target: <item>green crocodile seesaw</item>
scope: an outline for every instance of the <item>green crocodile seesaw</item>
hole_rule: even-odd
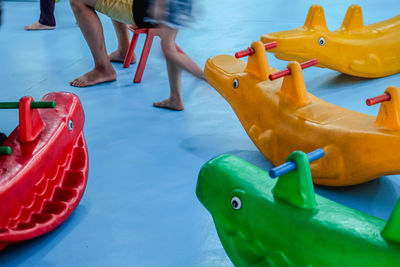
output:
[[[322,267],[326,266],[377,267],[400,266],[400,200],[397,204],[388,222],[344,206],[315,194],[312,182],[309,162],[318,158],[325,154],[321,148],[308,154],[298,151],[292,153],[285,164],[275,168],[268,173],[233,155],[224,155],[211,160],[204,165],[199,174],[196,191],[198,198],[212,215],[219,237],[226,252],[235,266],[305,266]],[[272,176],[281,176],[276,180],[271,180]]]

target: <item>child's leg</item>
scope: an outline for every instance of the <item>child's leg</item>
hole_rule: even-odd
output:
[[[41,13],[39,21],[42,25],[52,26],[56,26],[56,24],[54,14],[55,4],[55,0],[40,0],[40,5]]]
[[[161,29],[160,38],[161,36],[161,46],[164,53],[167,59],[171,61],[173,64],[177,64],[181,68],[189,72],[198,78],[205,79],[204,72],[188,55],[184,53],[180,53],[176,48],[176,43],[175,41],[178,30],[163,26]]]
[[[56,0],[40,0],[40,8],[41,12],[39,21],[32,24],[23,28],[26,30],[50,30],[55,28],[56,24],[54,15],[55,1]]]
[[[176,64],[172,62],[168,59],[166,59],[168,75],[169,79],[170,91],[170,97],[167,99],[159,102],[153,103],[153,106],[157,107],[170,109],[177,110],[183,110],[184,106],[183,102],[181,98],[181,75],[182,69]]]
[[[184,106],[181,97],[181,73],[182,69],[183,69],[202,79],[205,79],[203,70],[188,56],[184,53],[179,52],[176,48],[176,43],[175,41],[178,30],[167,27],[162,27],[160,36],[161,38],[161,46],[164,53],[166,57],[170,88],[170,97],[163,101],[152,104],[156,107],[166,108],[176,110],[183,110]]]
[[[95,66],[93,70],[74,80],[70,83],[72,86],[81,87],[97,84],[103,82],[112,81],[116,79],[116,73],[110,62],[109,58],[106,51],[102,25],[94,9],[97,0],[70,0],[71,7],[82,32],[91,51],[94,60]]]
[[[124,62],[125,57],[130,45],[130,37],[129,30],[127,24],[119,22],[115,20],[112,20],[117,37],[118,41],[118,47],[116,51],[112,52],[109,56],[110,60],[113,62]],[[132,58],[131,63],[135,63],[136,61],[136,55],[134,54]]]

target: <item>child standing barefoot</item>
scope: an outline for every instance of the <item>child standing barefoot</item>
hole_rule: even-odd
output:
[[[55,1],[56,0],[40,0],[40,8],[41,12],[40,16],[39,21],[35,22],[32,24],[23,28],[26,30],[50,30],[55,29],[56,24],[54,15]]]
[[[101,23],[95,11],[96,10],[121,23],[113,23],[118,37],[118,41],[126,43],[127,24],[131,24],[139,27],[147,27],[144,18],[154,16],[148,13],[149,7],[148,0],[70,0],[71,6],[82,32],[91,51],[95,64],[94,69],[70,82],[71,86],[82,87],[89,86],[104,82],[112,81],[116,79],[116,73],[110,62],[110,57],[116,54],[107,55],[102,27]],[[172,25],[181,25],[177,18],[182,16],[170,16],[172,11],[182,11],[179,6],[174,6],[170,0],[163,0],[159,2],[155,0],[152,11],[158,16],[153,18],[161,23],[160,29],[161,45],[163,51],[166,58],[170,88],[170,97],[163,101],[152,104],[156,107],[178,110],[183,110],[184,106],[182,101],[180,92],[181,88],[181,71],[183,69],[204,80],[203,70],[184,53],[177,50],[175,41],[178,30]],[[118,47],[124,47],[127,45],[119,43]],[[111,60],[118,60],[118,58],[111,58]]]
[[[178,28],[187,25],[192,19],[191,13],[192,9],[192,0],[154,0],[150,14],[151,16],[150,20],[155,23],[161,26],[161,46],[166,58],[170,89],[170,97],[162,101],[153,103],[155,107],[177,110],[184,110],[184,105],[181,96],[181,73],[183,69],[197,77],[206,80],[202,69],[186,54],[177,50],[176,45],[176,37],[178,32]]]

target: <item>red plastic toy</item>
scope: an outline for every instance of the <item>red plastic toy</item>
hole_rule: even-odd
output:
[[[12,154],[4,153],[0,158],[0,250],[9,244],[40,236],[54,229],[69,217],[80,201],[86,187],[88,175],[88,153],[83,133],[84,113],[79,99],[75,94],[64,92],[56,92],[45,95],[40,102],[34,102],[31,97],[22,97],[20,102],[0,103],[0,108],[19,108],[19,116],[20,124],[10,135],[2,145]]]
[[[142,78],[147,61],[150,51],[154,37],[155,36],[159,36],[160,32],[158,27],[150,28],[134,28],[133,26],[129,26],[129,30],[133,31],[133,36],[127,53],[124,60],[123,67],[128,68],[132,59],[139,35],[140,34],[146,34],[146,38],[141,55],[133,81],[135,83],[140,83]],[[180,53],[184,53],[182,49],[176,44],[176,48]]]

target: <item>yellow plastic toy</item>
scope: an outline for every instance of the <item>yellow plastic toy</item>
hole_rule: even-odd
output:
[[[318,184],[333,186],[338,186],[358,184],[385,175],[400,173],[400,158],[398,154],[400,150],[400,89],[396,87],[389,87],[386,91],[386,101],[382,103],[379,113],[377,117],[363,114],[328,103],[307,92],[300,64],[296,62],[290,62],[287,67],[292,74],[272,81],[268,76],[276,71],[268,65],[267,57],[262,42],[258,41],[252,44],[253,55],[249,56],[248,63],[228,55],[218,55],[208,59],[205,68],[205,75],[210,84],[228,101],[238,117],[247,133],[258,148],[274,165],[282,164],[293,150],[312,151],[320,147],[325,150],[326,156],[317,162],[310,163],[314,181]]]
[[[400,16],[365,26],[364,27],[361,7],[357,5],[351,5],[348,9],[341,27],[335,31],[329,31],[326,25],[325,17],[323,8],[318,5],[313,5],[310,9],[304,26],[289,31],[285,31],[270,33],[262,36],[261,39],[265,44],[272,41],[277,41],[277,48],[269,50],[278,58],[284,60],[296,60],[301,62],[317,57],[320,67],[325,67],[354,76],[372,78],[387,76],[400,72]]]

